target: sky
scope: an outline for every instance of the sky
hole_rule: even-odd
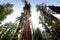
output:
[[[40,27],[38,28],[42,29],[42,25],[40,24],[39,23],[39,18],[38,20],[39,16],[40,13],[36,11],[36,5],[39,4],[44,3],[48,5],[55,5],[60,6],[60,1],[58,0],[28,0],[26,1],[30,2],[31,6],[31,17],[30,18],[33,24],[34,29],[35,28]],[[9,21],[15,22],[17,16],[18,17],[22,14],[20,13],[24,11],[23,10],[24,2],[23,4],[21,0],[0,0],[0,4],[9,3],[10,3],[14,4],[13,9],[14,10],[11,15],[7,16],[7,18],[1,23],[11,22]]]

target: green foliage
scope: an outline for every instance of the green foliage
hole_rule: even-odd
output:
[[[10,32],[9,32],[7,33],[3,36],[2,40],[10,40],[13,35],[12,36]]]
[[[48,16],[44,16],[45,21],[50,27],[52,24],[52,19]]]
[[[56,25],[58,24],[54,23],[51,25],[55,28],[58,26]]]
[[[11,40],[14,35],[16,30],[16,27],[17,25],[13,23],[9,24],[10,26],[9,27],[5,24],[6,25],[4,30],[4,26],[1,26],[0,32],[2,33],[0,34],[0,40]],[[6,29],[6,26],[8,27],[8,29]],[[2,31],[2,32],[1,31]]]
[[[13,4],[11,4],[7,3],[7,4],[0,5],[0,21],[1,21],[5,19],[7,15],[11,14],[12,10],[13,12],[12,6],[13,8]]]
[[[0,19],[0,21],[4,20],[5,17],[6,19],[6,16],[1,16]]]
[[[38,27],[35,31],[34,29],[33,36],[33,40],[43,40],[43,38],[40,30],[39,29]]]
[[[4,12],[4,8],[1,4],[0,7],[0,21],[4,19],[6,17],[2,15],[5,13]]]
[[[0,7],[0,15],[4,12],[4,8],[1,4]]]
[[[52,40],[52,36],[48,33],[46,31],[42,31],[42,35],[45,40]]]

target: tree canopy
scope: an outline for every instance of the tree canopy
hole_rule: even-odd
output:
[[[4,20],[5,19],[7,15],[11,14],[11,13],[13,10],[13,4],[7,3],[8,4],[4,4],[0,5],[0,21]]]

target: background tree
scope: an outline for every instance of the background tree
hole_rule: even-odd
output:
[[[44,40],[54,40],[51,38],[53,37],[49,35],[51,34],[49,34],[44,30],[43,32],[42,30],[42,35]]]
[[[16,30],[16,26],[18,26],[14,23],[10,23],[9,26],[5,24],[2,26],[0,26],[1,27],[2,27],[0,32],[1,32],[0,36],[0,40],[11,40],[14,35]],[[7,27],[8,27],[8,28],[7,29]]]
[[[43,38],[40,30],[39,29],[38,27],[37,29],[33,31],[33,40],[43,40]]]
[[[19,32],[24,26],[24,22],[25,16],[24,18],[25,14],[22,12],[20,17],[17,18],[18,21],[19,19],[19,23],[17,29],[13,38],[13,40],[18,40],[18,35],[22,33],[23,32]]]
[[[8,4],[4,4],[0,5],[0,22],[5,19],[7,15],[11,14],[11,13],[13,10],[12,6],[13,8],[13,4],[7,3]]]
[[[52,36],[53,40],[58,40],[58,37],[57,34],[60,34],[56,31],[56,29],[58,30],[57,28],[55,29],[55,27],[57,27],[59,25],[59,22],[58,21],[60,20],[53,16],[49,11],[51,10],[47,9],[48,7],[46,8],[45,5],[41,4],[40,5],[37,5],[37,10],[40,11],[41,17],[40,17],[41,23],[44,25],[46,32],[48,32],[48,34],[50,34]],[[53,24],[57,23],[56,25]],[[41,18],[42,18],[42,21]],[[55,27],[52,26],[55,26]],[[55,21],[53,22],[53,21]],[[54,22],[56,22],[54,23]],[[58,25],[57,24],[58,24]]]

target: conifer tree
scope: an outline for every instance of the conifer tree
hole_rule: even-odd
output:
[[[13,10],[13,4],[7,3],[8,4],[4,4],[0,5],[0,24],[1,22],[1,21],[5,19],[7,15],[11,14],[11,13]]]

